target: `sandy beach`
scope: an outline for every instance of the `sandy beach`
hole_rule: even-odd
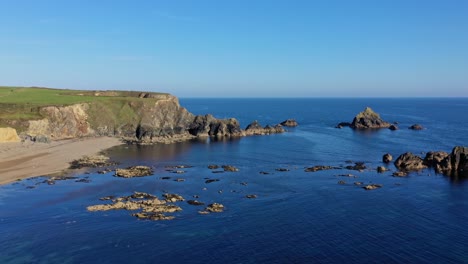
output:
[[[30,142],[8,143],[0,143],[0,185],[15,181],[16,180],[25,178],[52,174],[60,172],[68,168],[71,161],[80,158],[85,155],[92,155],[104,150],[123,143],[119,139],[108,137],[101,137],[97,138],[73,139],[68,140],[56,141],[49,143],[36,143]]]

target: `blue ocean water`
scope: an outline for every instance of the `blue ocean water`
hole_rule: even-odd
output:
[[[381,156],[388,152],[395,157],[408,151],[418,154],[433,150],[450,151],[456,145],[468,145],[468,99],[380,99],[367,98],[363,99],[181,99],[181,104],[195,114],[211,113],[219,118],[236,117],[244,127],[254,119],[263,124],[275,124],[288,118],[295,118],[301,125],[284,134],[221,140],[200,140],[167,145],[143,146],[120,146],[107,151],[113,159],[121,162],[121,167],[129,165],[149,165],[155,167],[155,176],[127,179],[113,177],[111,173],[102,175],[93,170],[74,173],[79,178],[89,177],[92,182],[59,181],[54,185],[40,184],[46,178],[40,177],[0,186],[0,263],[377,263],[468,263],[466,248],[468,244],[468,183],[465,179],[451,178],[426,170],[401,178],[392,177],[390,173],[378,174],[374,169],[381,165]],[[173,221],[144,221],[136,219],[127,211],[87,212],[86,206],[103,203],[98,198],[110,195],[125,196],[135,191],[146,192],[161,196],[164,192],[177,193],[188,199],[197,194],[204,203],[218,202],[226,206],[225,213],[198,215],[200,208],[179,202],[184,211],[175,213]],[[399,122],[397,131],[383,130],[367,132],[333,128],[338,122],[348,121],[369,105],[386,120]],[[346,166],[350,160],[364,162],[371,169],[363,171],[335,170],[305,173],[304,167],[316,165]],[[213,174],[206,166],[210,164],[232,164],[241,170],[236,173]],[[165,165],[191,165],[184,174],[176,175],[165,171]],[[355,181],[384,184],[379,190],[367,191],[353,184]],[[426,129],[417,132],[406,128],[415,123],[423,125]],[[218,178],[217,182],[206,184],[205,178]],[[257,199],[245,199],[246,194],[257,194]],[[288,168],[287,172],[278,172],[276,168]],[[184,178],[185,182],[176,182],[174,178]],[[339,176],[350,173],[356,178]],[[260,171],[270,172],[264,176]],[[391,163],[388,168],[395,171]]]

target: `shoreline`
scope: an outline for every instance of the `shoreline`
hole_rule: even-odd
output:
[[[69,168],[71,161],[78,159],[86,155],[93,155],[106,149],[119,145],[124,144],[119,138],[107,137],[97,137],[93,138],[89,138],[71,139],[56,141],[49,143],[19,142],[17,143],[0,143],[0,185],[4,185],[15,181],[33,177],[44,176],[62,172]]]

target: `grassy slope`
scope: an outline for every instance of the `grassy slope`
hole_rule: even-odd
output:
[[[40,107],[49,106],[64,106],[79,103],[90,103],[89,114],[94,117],[89,120],[91,124],[95,123],[109,122],[114,123],[124,121],[135,120],[137,117],[134,110],[129,106],[131,102],[135,105],[142,104],[143,100],[147,102],[150,100],[158,100],[151,98],[137,98],[140,92],[120,91],[86,91],[42,88],[14,87],[4,87],[0,86],[0,127],[15,124],[13,121],[33,120],[42,118],[39,112]],[[16,122],[18,125],[16,128],[21,131],[25,129],[20,123]],[[95,93],[100,93],[100,96],[96,96]]]

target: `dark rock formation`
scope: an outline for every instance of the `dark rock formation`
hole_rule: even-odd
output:
[[[316,165],[318,166],[309,167],[305,168],[305,172],[314,172],[324,170],[339,169],[336,167],[320,165]]]
[[[294,127],[298,126],[298,124],[295,119],[288,119],[280,123],[280,125],[288,127]]]
[[[280,172],[284,172],[291,171],[289,169],[285,168],[277,168],[274,170]]]
[[[254,194],[251,194],[244,196],[249,199],[254,199],[258,197],[258,196]]]
[[[204,203],[197,200],[188,200],[187,203],[191,205],[198,206],[204,205]]]
[[[423,128],[421,125],[417,124],[413,124],[413,125],[409,127],[409,129],[416,130],[422,130]]]
[[[369,129],[388,128],[392,125],[391,124],[387,122],[382,120],[379,115],[375,112],[369,107],[365,107],[367,108],[362,112],[361,112],[355,117],[350,125],[351,128],[356,129]]]
[[[428,152],[425,157],[424,162],[427,166],[433,167],[436,171],[436,172],[445,174],[449,176],[468,176],[468,147],[457,146],[452,149],[451,155],[442,151],[432,152]]]
[[[390,125],[389,129],[393,131],[400,129],[395,125],[391,124],[393,125]]]
[[[246,134],[241,130],[239,122],[235,118],[226,119],[217,119],[209,114],[204,116],[196,116],[192,123],[189,124],[188,132],[193,136],[202,137],[206,137],[210,136],[217,137],[236,137],[243,136]]]
[[[279,125],[272,126],[268,125],[264,127],[261,126],[258,122],[259,121],[254,121],[246,127],[245,132],[246,135],[264,135],[281,133],[285,132],[283,126]]]
[[[349,165],[345,167],[346,169],[350,170],[354,170],[361,171],[367,168],[365,164],[362,162],[356,162],[355,165]]]
[[[351,123],[347,122],[342,122],[338,124],[335,128],[340,128],[340,129],[344,127],[350,127],[351,125]]]
[[[382,160],[384,163],[388,163],[392,161],[393,159],[392,155],[388,153],[387,153],[383,155]]]
[[[428,167],[424,164],[424,163],[422,158],[413,154],[409,152],[403,154],[398,157],[394,164],[399,170],[404,171],[416,171],[421,170]]]
[[[208,169],[215,170],[213,169],[217,169],[220,167],[218,165],[210,164],[212,165],[208,165]]]

